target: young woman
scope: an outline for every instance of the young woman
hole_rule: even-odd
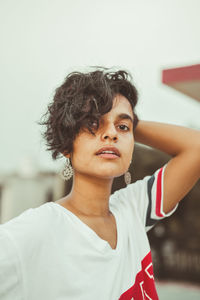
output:
[[[67,163],[64,175],[68,179],[73,167],[73,185],[70,194],[55,202],[46,203],[37,208],[28,210],[16,218],[0,226],[0,300],[22,299],[33,300],[38,299],[59,300],[64,299],[77,300],[158,299],[155,286],[150,248],[146,233],[158,220],[172,214],[178,203],[194,185],[200,176],[200,131],[156,122],[139,121],[135,112],[137,101],[137,92],[126,71],[110,72],[104,68],[87,73],[74,72],[68,75],[65,81],[56,91],[53,101],[49,104],[45,119],[46,130],[44,134],[48,147],[52,152],[53,160],[61,154],[66,157]],[[172,156],[171,160],[152,175],[127,186],[111,195],[111,189],[114,178],[127,173],[132,159],[135,141],[161,150]]]

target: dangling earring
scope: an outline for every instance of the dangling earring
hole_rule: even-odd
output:
[[[131,183],[131,174],[128,170],[124,175],[124,179],[126,184],[127,185]]]
[[[73,176],[73,169],[70,163],[70,159],[68,157],[66,160],[66,164],[64,169],[60,172],[60,175],[62,179],[67,181],[68,180]]]
[[[124,175],[124,180],[126,184],[127,185],[131,183],[131,174],[128,170]],[[132,162],[131,160],[130,163],[129,168]]]

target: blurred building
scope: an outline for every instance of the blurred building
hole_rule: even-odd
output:
[[[172,88],[198,101],[200,101],[200,64],[196,64],[196,65],[185,66],[181,67],[171,68],[163,70],[162,75],[162,82]]]
[[[39,172],[36,165],[30,159],[24,158],[20,165],[19,169],[14,173],[0,176],[0,224],[6,222],[15,217],[19,215],[24,211],[29,208],[34,208],[39,206],[48,201],[53,201],[63,195],[64,189],[64,184],[57,174],[53,172]]]

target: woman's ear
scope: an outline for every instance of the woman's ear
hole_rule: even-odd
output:
[[[64,151],[63,153],[62,151],[63,156],[67,158],[70,158],[71,155],[69,155],[71,154]]]

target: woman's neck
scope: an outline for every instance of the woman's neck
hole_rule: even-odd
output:
[[[63,206],[73,208],[77,213],[81,215],[97,217],[110,217],[109,204],[109,199],[111,192],[112,185],[113,179],[91,178],[91,177],[80,174],[74,177],[73,185],[70,194],[63,198],[58,201],[57,202]]]

